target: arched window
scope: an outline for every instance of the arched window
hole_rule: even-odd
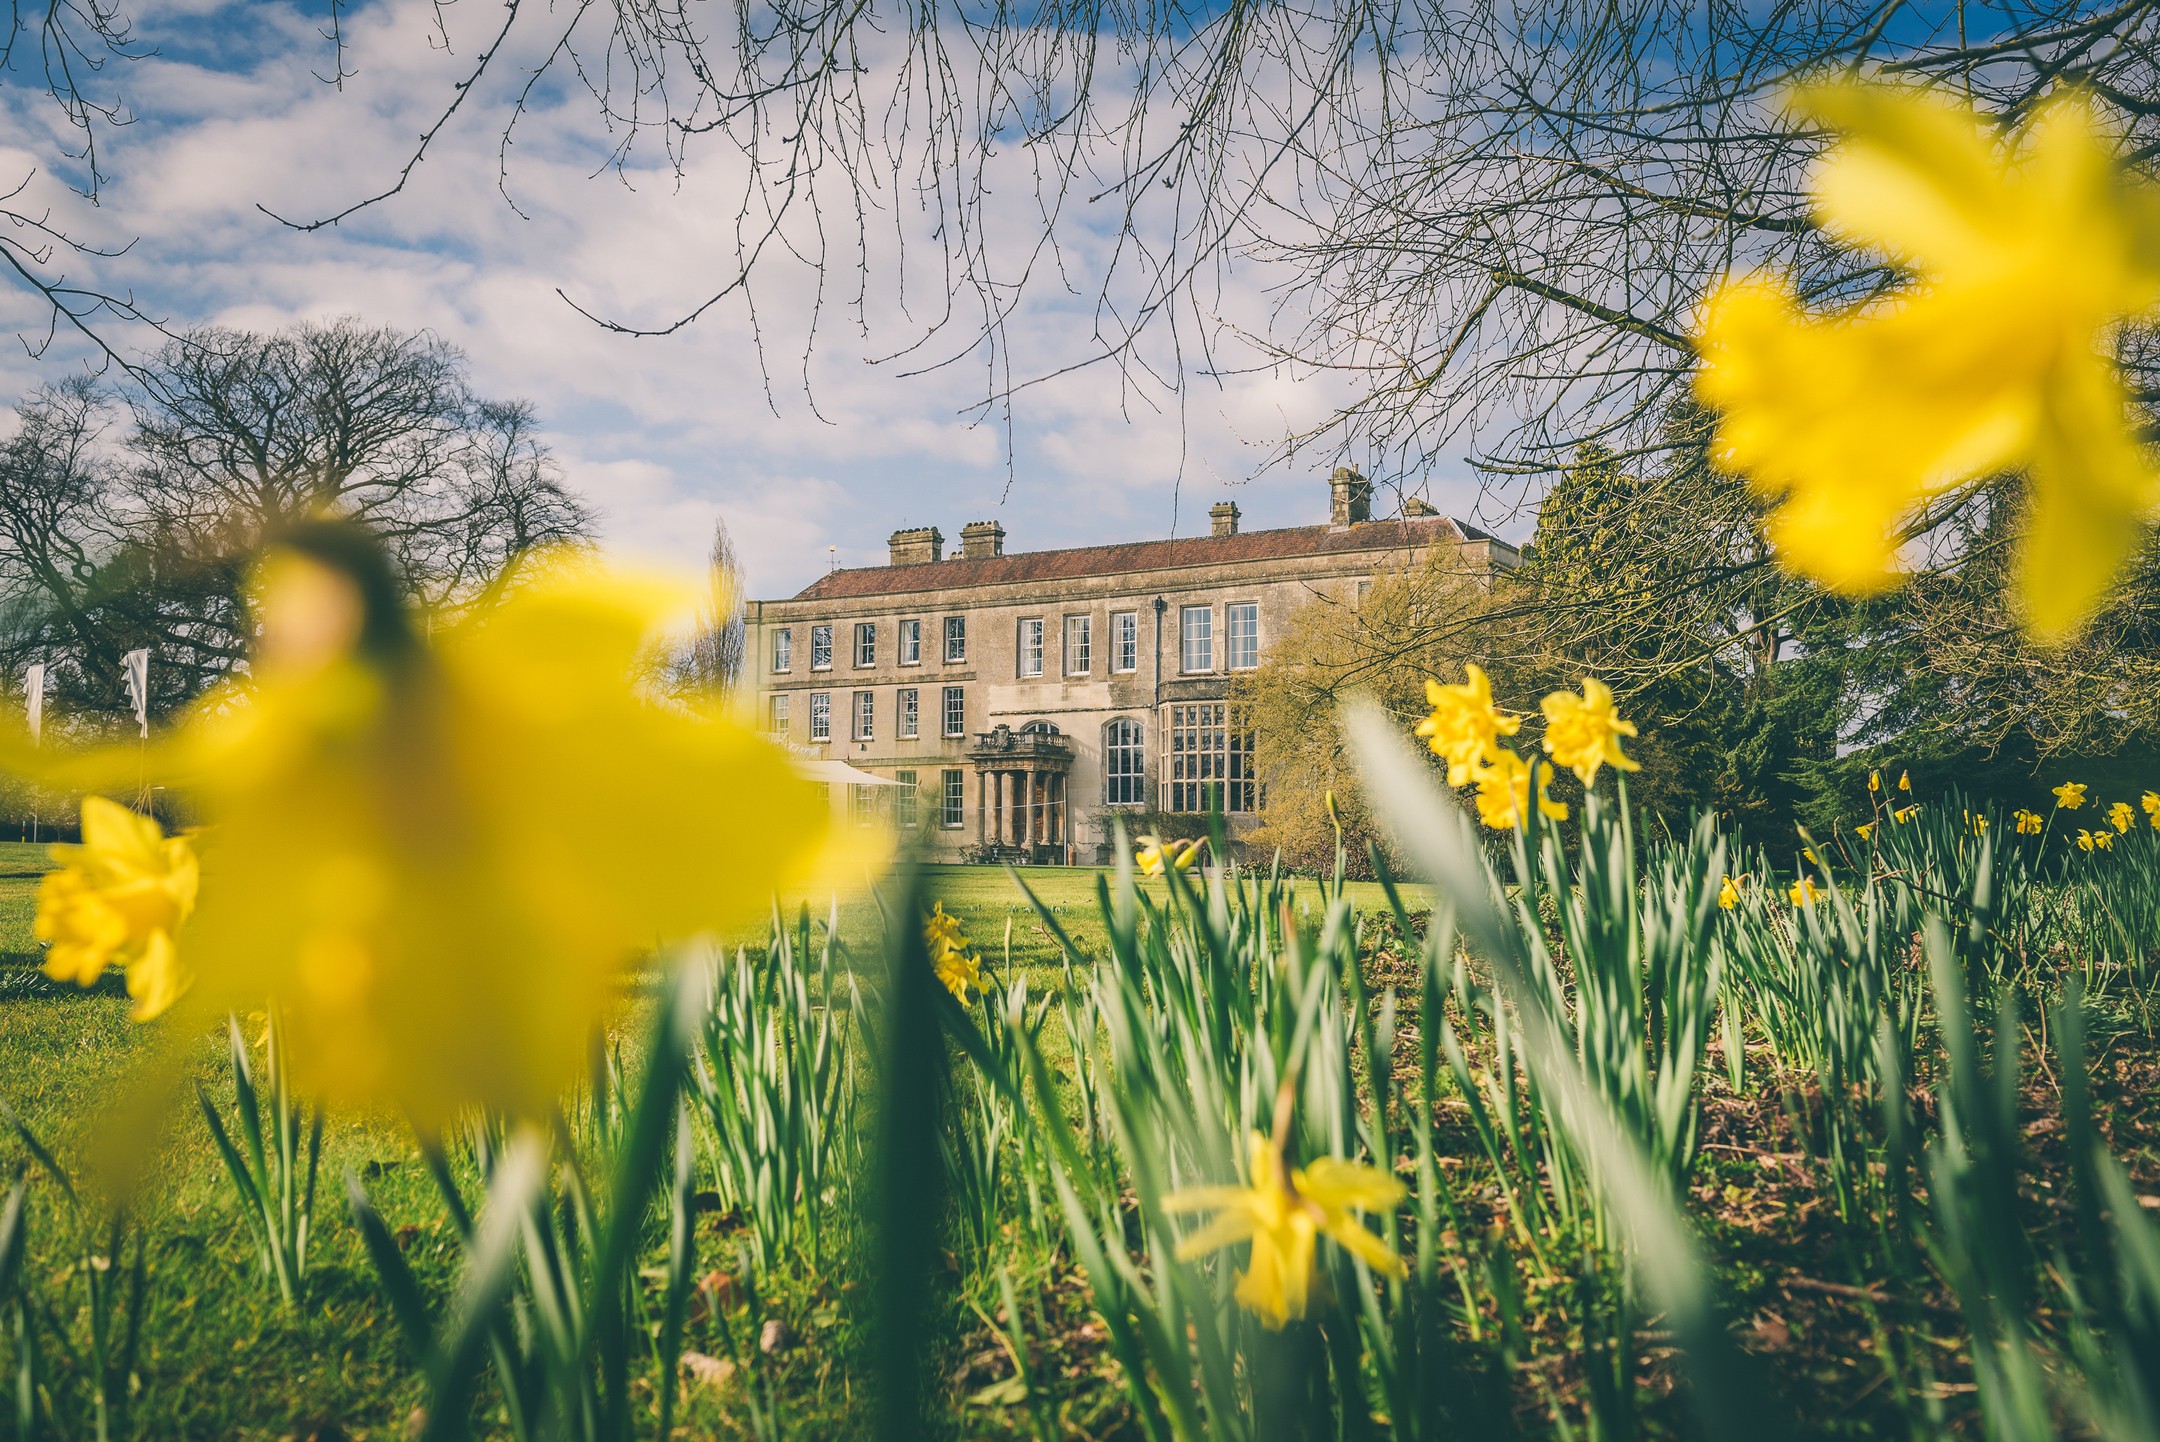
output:
[[[1023,734],[1059,735],[1059,730],[1055,724],[1042,720],[1038,720],[1027,723],[1019,729]]]
[[[1148,800],[1143,732],[1139,722],[1130,718],[1117,718],[1106,725],[1104,741],[1105,771],[1105,798],[1107,805],[1143,804]]]

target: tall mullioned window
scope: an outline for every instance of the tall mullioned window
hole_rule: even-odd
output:
[[[1230,670],[1250,670],[1259,666],[1259,620],[1257,603],[1231,603],[1225,608],[1226,622],[1226,663]]]
[[[771,667],[774,672],[786,672],[792,669],[792,631],[788,629],[779,629],[772,634],[772,656]]]
[[[831,669],[833,662],[833,628],[829,623],[811,627],[811,666],[813,670]]]
[[[859,691],[854,694],[854,740],[873,740],[874,730],[874,693],[869,691]]]
[[[941,825],[948,829],[958,829],[963,825],[964,805],[964,772],[957,770],[947,770],[942,773],[942,802],[940,810]]]
[[[913,739],[919,737],[919,691],[915,688],[902,688],[897,693],[897,709],[896,736],[903,739]]]
[[[855,646],[854,665],[859,668],[874,666],[876,661],[876,631],[874,623],[865,622],[855,625]]]
[[[1018,675],[1025,677],[1042,676],[1044,669],[1044,621],[1040,618],[1026,618],[1018,622]]]
[[[1091,652],[1092,618],[1085,614],[1065,617],[1064,668],[1067,675],[1088,675],[1091,670]]]
[[[790,697],[785,694],[771,696],[769,704],[770,730],[777,735],[784,736],[788,733],[790,720]]]
[[[1133,672],[1137,670],[1139,646],[1139,616],[1137,612],[1120,612],[1111,614],[1111,669],[1116,672]]]
[[[1140,722],[1130,718],[1117,718],[1105,728],[1104,752],[1105,762],[1105,803],[1113,805],[1145,804],[1148,799],[1145,766],[1144,734]]]
[[[898,624],[898,663],[905,666],[919,665],[922,660],[922,622],[918,619],[903,619]]]
[[[1180,610],[1180,667],[1184,673],[1208,672],[1214,670],[1213,649],[1213,612],[1210,606],[1185,606]]]
[[[967,654],[966,618],[962,616],[944,617],[943,634],[943,659],[946,664],[965,664]]]
[[[817,692],[810,695],[809,719],[811,741],[829,741],[831,734],[830,692]]]
[[[1258,790],[1253,770],[1252,737],[1241,716],[1223,702],[1171,706],[1169,808],[1173,812],[1205,812],[1218,806],[1227,813],[1256,811]]]
[[[903,769],[895,771],[894,778],[898,784],[896,805],[898,823],[903,827],[911,829],[920,826],[920,790],[917,771],[910,769]]]
[[[947,687],[943,689],[942,705],[943,735],[949,738],[962,737],[965,733],[964,689],[960,687]]]

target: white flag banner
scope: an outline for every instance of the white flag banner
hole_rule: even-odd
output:
[[[32,746],[38,745],[41,739],[42,719],[47,668],[44,662],[28,665],[25,678],[26,712],[29,736]]]
[[[146,647],[125,654],[123,662],[130,698],[142,737],[147,739],[148,729],[147,709],[149,697],[148,676],[150,653]]]

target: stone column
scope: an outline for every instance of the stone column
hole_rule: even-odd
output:
[[[978,835],[978,846],[985,844],[987,837],[986,831],[987,817],[987,774],[978,770],[977,805]]]
[[[993,844],[1003,844],[1003,773],[993,770],[987,773],[990,789],[991,801],[990,839]]]

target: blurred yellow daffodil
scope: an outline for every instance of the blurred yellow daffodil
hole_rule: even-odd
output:
[[[2085,621],[2141,538],[2159,493],[2112,357],[2117,325],[2160,301],[2160,202],[2152,185],[2122,169],[2090,101],[2072,94],[2041,103],[2002,157],[1971,109],[1917,89],[1846,81],[1803,88],[1794,98],[1803,118],[1842,133],[1811,178],[1816,217],[1833,236],[1886,253],[1913,277],[1902,293],[1836,315],[1808,317],[1790,281],[1761,275],[1728,281],[1708,299],[1701,328],[1698,394],[1720,417],[1714,454],[1775,505],[1768,532],[1787,564],[1838,592],[1863,596],[1895,585],[1897,549],[1915,517],[1939,495],[2009,471],[2025,472],[2027,503],[2012,577],[2028,628],[2041,639],[2065,640]]]
[[[1871,838],[1875,829],[1875,823],[1861,823],[1855,826],[1855,832],[1863,841]]]
[[[1426,739],[1432,753],[1445,759],[1448,766],[1448,784],[1458,788],[1472,783],[1475,768],[1493,754],[1500,737],[1515,735],[1521,719],[1502,713],[1494,703],[1488,677],[1478,665],[1466,663],[1466,682],[1446,686],[1428,677],[1426,693],[1431,712],[1416,728],[1416,734]]]
[[[2038,813],[2021,808],[2015,814],[2016,828],[2017,834],[2039,834],[2044,830],[2045,821]]]
[[[1917,813],[1919,809],[1918,805],[1913,805],[1895,810],[1891,813],[1893,821],[1897,824],[1902,825],[1908,823]]]
[[[2160,829],[2160,792],[2148,790],[2140,798],[2140,806],[2155,829]]]
[[[2115,841],[2115,833],[2103,831],[2094,831],[2093,836],[2094,845],[2099,849],[2104,851],[2112,849]]]
[[[2086,783],[2067,782],[2052,788],[2059,809],[2079,809],[2085,803]]]
[[[1879,770],[1872,770],[1869,775],[1868,784],[1868,790],[1872,793],[1880,792],[1881,786],[1881,778]]]
[[[1163,1198],[1166,1212],[1215,1211],[1215,1218],[1179,1243],[1176,1256],[1185,1261],[1248,1240],[1251,1245],[1248,1267],[1238,1277],[1234,1295],[1272,1330],[1306,1316],[1310,1308],[1317,1239],[1324,1234],[1375,1271],[1398,1278],[1407,1274],[1403,1261],[1355,1214],[1392,1211],[1406,1195],[1402,1184],[1375,1168],[1328,1156],[1302,1168],[1290,1168],[1277,1144],[1255,1132],[1249,1143],[1249,1185],[1191,1188]]]
[[[1909,775],[1909,771],[1901,771],[1898,783],[1898,788],[1901,792],[1910,793],[1912,789]]]
[[[2127,802],[2118,801],[2110,809],[2108,814],[2110,822],[2118,833],[2128,833],[2134,824],[2136,813]]]
[[[1812,905],[1820,894],[1811,879],[1802,877],[1789,888],[1788,895],[1793,906],[1799,907]]]
[[[167,837],[157,821],[92,794],[81,805],[81,845],[55,845],[50,852],[60,869],[49,872],[40,880],[33,933],[49,947],[43,968],[49,976],[87,987],[96,983],[110,965],[123,965],[134,1019],[146,1021],[169,1009],[186,988],[188,978],[177,949],[176,934],[196,906],[200,863],[186,836]]]
[[[1721,908],[1728,910],[1734,909],[1739,903],[1741,896],[1740,887],[1749,878],[1744,875],[1739,877],[1727,876],[1723,878],[1718,897],[1718,902]]]
[[[538,1115],[583,1071],[595,1029],[618,1002],[632,963],[658,940],[735,927],[769,910],[775,892],[816,882],[840,864],[829,809],[781,750],[740,724],[651,703],[637,690],[642,656],[682,597],[672,589],[605,576],[572,557],[534,558],[520,585],[480,615],[423,637],[379,545],[353,526],[319,521],[296,528],[262,565],[252,588],[259,633],[248,684],[218,687],[192,710],[162,759],[216,837],[187,949],[197,983],[186,1004],[198,1021],[272,1000],[282,1008],[296,1083],[332,1102],[393,1105],[430,1132],[468,1108]],[[878,847],[848,828],[857,875]]]
[[[1171,840],[1166,842],[1154,837],[1144,837],[1136,853],[1135,860],[1143,875],[1151,877],[1163,875],[1167,869],[1182,872],[1190,871],[1199,859],[1203,843],[1195,840]]]
[[[1608,764],[1622,771],[1639,770],[1638,764],[1622,754],[1619,738],[1637,736],[1635,723],[1618,718],[1611,688],[1595,678],[1584,678],[1582,696],[1563,691],[1548,694],[1540,704],[1547,723],[1544,746],[1555,762],[1572,770],[1585,787],[1590,786],[1601,765]]]

